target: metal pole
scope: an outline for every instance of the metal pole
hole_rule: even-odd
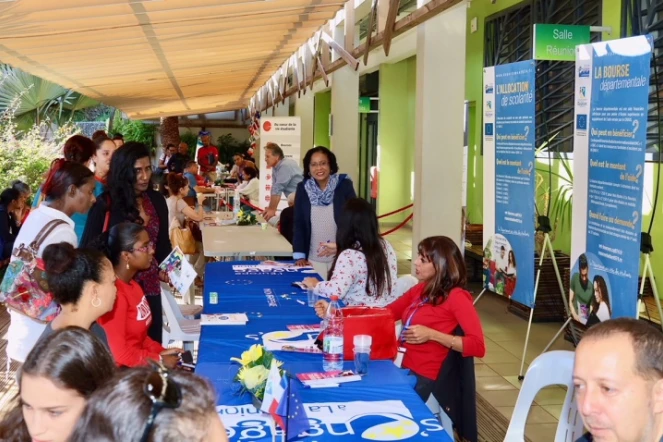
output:
[[[649,254],[645,254],[645,269],[641,285],[640,292],[639,302],[642,302],[642,296],[644,292],[644,284],[645,278],[648,278],[650,283],[659,314],[659,319],[661,322],[661,328],[663,331],[663,312],[654,279],[653,274],[653,270],[651,266]],[[638,317],[639,315],[639,307],[638,309]]]
[[[486,291],[485,287],[480,293],[475,300],[474,299],[473,305],[476,305],[477,303],[484,294]]]

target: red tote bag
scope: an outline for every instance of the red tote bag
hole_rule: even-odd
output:
[[[384,308],[354,306],[350,307],[342,308],[344,323],[344,360],[349,361],[354,359],[354,354],[353,350],[354,346],[353,338],[357,335],[368,335],[372,336],[371,354],[371,360],[379,360],[394,359],[397,353],[397,344],[395,332],[395,322],[390,312]]]

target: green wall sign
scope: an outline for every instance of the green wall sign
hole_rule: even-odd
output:
[[[575,61],[575,49],[577,45],[590,44],[590,26],[567,25],[547,24],[534,24],[534,59],[539,60],[570,61]]]
[[[359,113],[370,113],[371,111],[371,101],[370,97],[360,97],[359,100]]]

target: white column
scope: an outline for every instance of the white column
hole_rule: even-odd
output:
[[[314,101],[315,95],[312,91],[308,91],[295,99],[295,115],[301,117],[301,151],[300,158],[303,158],[306,152],[313,147],[314,139],[314,115],[315,111],[314,106]]]
[[[331,147],[337,157],[341,173],[346,173],[351,177],[356,187],[358,182],[359,154],[359,76],[352,68],[345,66],[332,74],[331,111],[332,116],[331,139]]]
[[[413,234],[413,256],[420,240],[430,236],[442,235],[450,237],[461,247],[461,208],[463,157],[463,117],[465,86],[466,18],[467,6],[465,1],[417,26],[417,81],[415,147],[415,192]]]

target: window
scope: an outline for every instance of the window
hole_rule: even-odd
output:
[[[663,64],[660,59],[663,49],[663,41],[661,40],[663,28],[663,0],[623,0],[622,7],[623,17],[621,37],[652,34],[654,42],[654,54],[650,81],[649,114],[647,129],[647,149],[648,159],[658,160],[659,144],[659,126],[661,119],[657,97],[663,92]]]
[[[601,0],[532,0],[516,6],[486,20],[484,60],[485,67],[531,59],[532,55],[533,23],[553,23],[598,26],[601,22]],[[573,152],[574,87],[575,79],[573,62],[537,61],[537,104],[536,102],[537,147],[547,144],[547,150],[557,153]],[[594,34],[592,40],[597,41],[600,34]]]

